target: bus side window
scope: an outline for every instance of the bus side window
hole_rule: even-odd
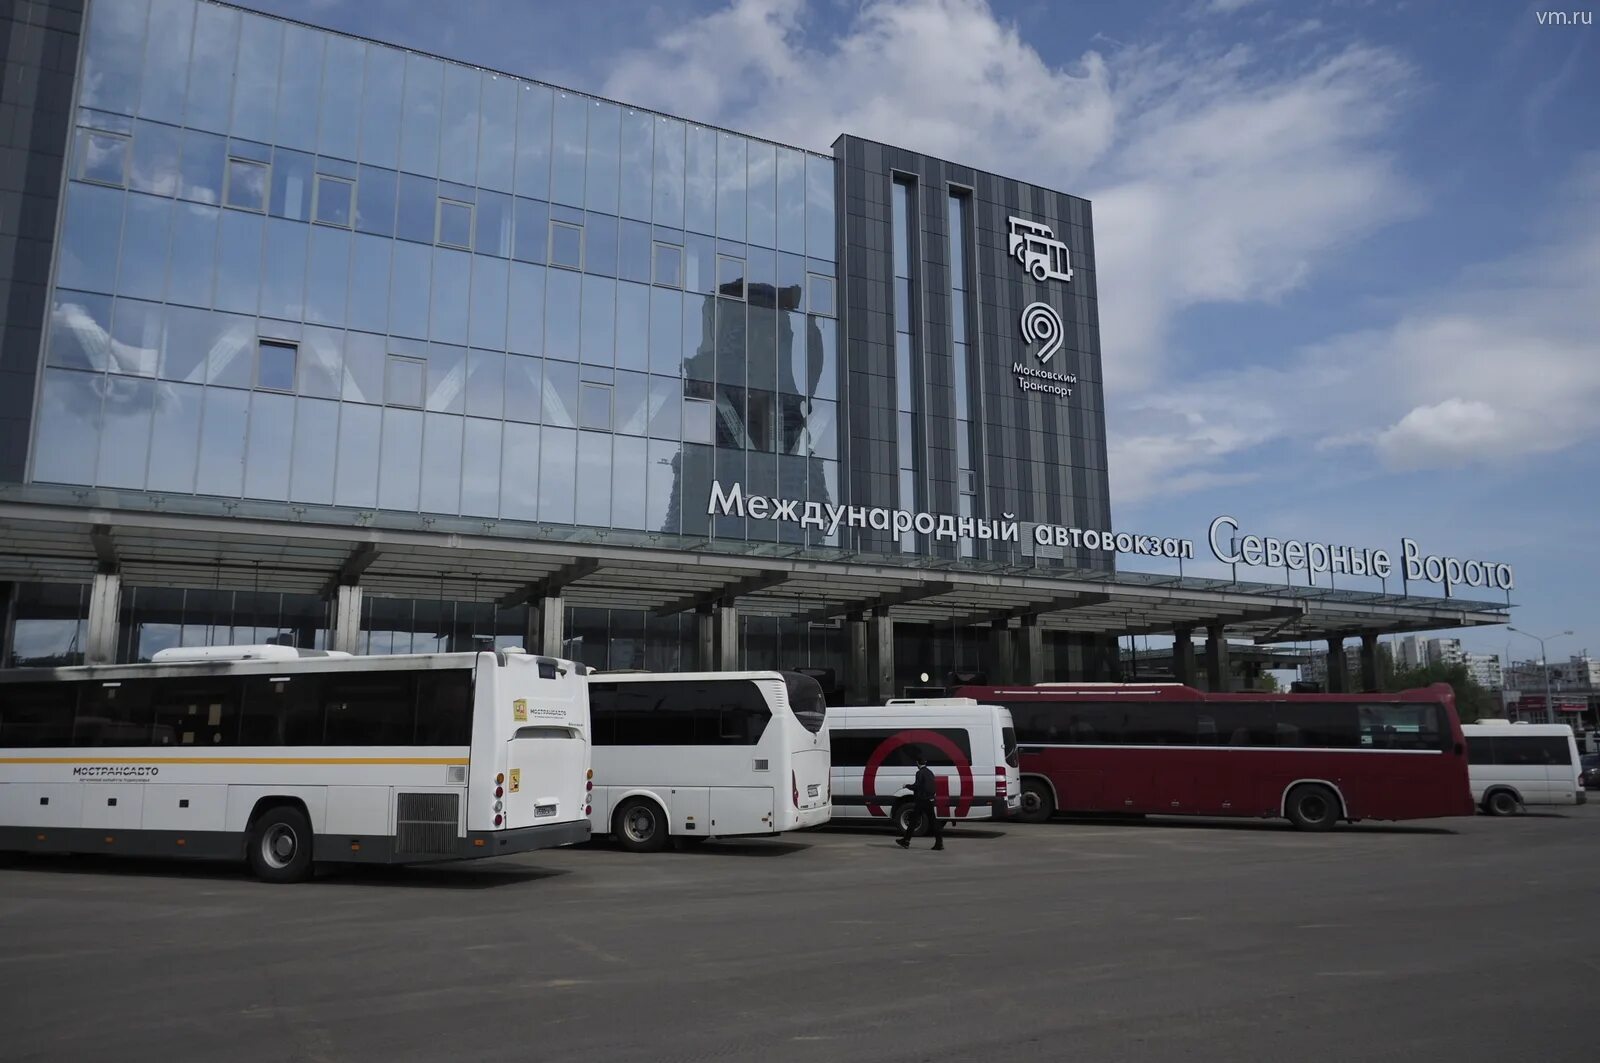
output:
[[[444,670],[418,673],[418,690],[414,745],[468,745],[471,741],[472,699],[473,691],[471,673],[465,670]]]
[[[279,681],[279,677],[252,677],[245,680],[239,744],[268,746],[321,744],[323,740],[323,715],[318,693],[322,676],[302,674]]]
[[[80,683],[68,682],[0,684],[0,748],[66,747],[72,745],[73,725]]]
[[[325,720],[325,744],[332,745],[409,745],[415,733],[417,694],[416,672],[393,673],[331,673],[322,677],[322,704]]]
[[[214,745],[231,744],[237,739],[240,728],[240,682],[236,679],[221,678],[217,679],[176,679],[154,680],[155,689],[152,695],[154,722],[153,745]]]
[[[1469,736],[1466,740],[1469,765],[1485,766],[1496,764],[1494,741],[1493,738],[1486,736]]]
[[[152,744],[153,714],[151,698],[153,680],[98,681],[90,680],[83,684],[73,727],[73,746],[139,746]]]

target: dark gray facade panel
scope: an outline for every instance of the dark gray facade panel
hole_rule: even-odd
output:
[[[83,12],[81,0],[24,0],[0,6],[0,138],[0,482],[20,482],[24,476],[47,300],[50,267]]]

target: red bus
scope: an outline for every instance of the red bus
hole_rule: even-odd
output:
[[[1392,694],[1206,693],[1181,684],[1045,684],[1012,687],[962,686],[952,693],[1011,710],[1021,759],[1022,821],[1043,822],[1056,813],[1125,813],[1204,816],[1283,817],[1302,830],[1328,830],[1341,820],[1429,818],[1474,815],[1464,740],[1450,688],[1444,684]]]

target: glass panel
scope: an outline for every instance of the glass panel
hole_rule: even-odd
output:
[[[682,430],[683,386],[680,380],[651,376],[650,383],[648,421],[648,433],[653,437],[672,440],[680,439]]]
[[[293,450],[289,497],[292,501],[327,505],[333,503],[338,441],[339,403],[309,399],[299,399],[292,443]]]
[[[319,118],[317,152],[353,161],[358,158],[361,111],[363,72],[366,59],[366,46],[364,42],[337,35],[327,35]]]
[[[733,134],[723,133],[718,137],[717,154],[717,235],[722,238],[743,242],[746,238],[747,187],[746,164],[746,140]]]
[[[226,132],[229,122],[231,91],[219,90],[219,86],[231,86],[234,78],[241,16],[238,11],[199,3],[196,7],[193,46],[187,60],[189,67],[185,111],[187,125],[217,132]],[[86,88],[82,104],[93,105]]]
[[[266,211],[268,190],[268,167],[261,163],[234,158],[229,158],[227,165],[225,198],[227,205],[247,210],[262,212]]]
[[[401,114],[405,80],[405,55],[394,49],[374,44],[367,49],[362,99],[360,161],[392,169],[398,167]]]
[[[812,352],[810,356],[811,374],[809,378],[813,383],[812,395],[818,398],[833,399],[837,398],[839,367],[837,348],[837,323],[834,319],[808,318],[808,328],[811,332]]]
[[[127,183],[131,143],[128,137],[119,134],[105,133],[80,129],[77,133],[75,149],[77,175],[83,179],[120,187]]]
[[[748,334],[746,354],[747,378],[750,386],[772,391],[776,386],[776,351],[777,311],[767,306],[753,305],[748,308]]]
[[[321,80],[326,34],[299,25],[290,25],[285,28],[283,56],[277,111],[276,144],[313,152],[317,150],[319,104],[322,94]]]
[[[821,400],[812,402],[807,424],[807,428],[810,439],[811,453],[818,457],[833,459],[838,458],[838,451],[836,403]]]
[[[287,500],[289,491],[290,467],[294,437],[295,399],[291,396],[257,392],[252,397],[246,457],[245,497]]]
[[[743,299],[745,295],[745,284],[746,264],[744,259],[718,255],[717,264],[717,276],[716,289],[719,294],[737,299]]]
[[[545,262],[547,246],[552,235],[549,228],[548,207],[546,203],[519,198],[514,201],[515,224],[514,232],[513,257],[522,261],[541,264]]]
[[[448,63],[444,69],[444,92],[440,165],[440,175],[443,179],[469,185],[477,184],[481,91],[483,75],[478,70]]]
[[[621,239],[617,274],[621,279],[641,282],[647,284],[651,282],[652,229],[647,223],[623,220],[621,224]]]
[[[233,388],[250,388],[253,379],[256,338],[254,321],[247,318],[212,313],[209,317],[208,332],[209,344],[205,352],[205,378],[207,383]]]
[[[456,514],[460,507],[463,418],[431,413],[424,415],[421,487],[419,505],[424,512]]]
[[[401,117],[400,170],[428,176],[437,176],[440,138],[440,115],[444,67],[440,61],[412,53],[406,55],[404,105]]]
[[[475,241],[472,245],[479,254],[505,258],[511,255],[512,219],[512,197],[489,191],[479,191],[476,207]]]
[[[562,222],[552,221],[550,225],[550,264],[575,269],[582,269],[583,231],[581,227]]]
[[[163,312],[160,305],[118,298],[114,306],[109,363],[108,368],[113,373],[150,377],[154,376],[162,344],[163,330]]]
[[[652,115],[630,110],[623,116],[622,127],[620,194],[620,212],[622,216],[647,221],[651,219],[653,194],[652,187],[652,161],[655,121]]]
[[[779,147],[777,151],[776,172],[776,212],[777,248],[803,255],[806,250],[805,210],[806,204],[806,156],[801,152]]]
[[[677,502],[679,456],[679,444],[675,441],[651,440],[649,444],[649,459],[646,476],[646,529],[673,534],[678,532],[679,510]]]
[[[747,365],[746,346],[746,307],[744,303],[733,299],[720,298],[716,300],[715,378],[719,383],[724,382],[741,385],[745,382]]]
[[[511,519],[533,520],[539,517],[540,430],[535,426],[509,422],[504,429],[501,467],[505,470],[502,479],[501,515]]]
[[[508,328],[508,350],[539,355],[543,350],[545,286],[545,271],[543,267],[513,262],[510,269]]]
[[[131,113],[139,97],[140,65],[149,11],[149,0],[129,0],[123,4],[99,5],[89,21],[80,100],[81,105],[121,113]]]
[[[197,493],[235,497],[242,493],[244,452],[250,393],[222,388],[207,388],[204,400],[200,453],[196,489]]]
[[[685,239],[684,290],[712,295],[716,289],[716,245],[713,239],[690,233]]]
[[[683,301],[676,291],[652,291],[649,339],[649,367],[651,371],[676,377],[682,375],[683,325],[682,319]]]
[[[327,398],[339,398],[342,389],[344,333],[332,329],[306,328],[299,349],[299,394]]]
[[[96,482],[107,487],[143,488],[150,435],[154,381],[110,375],[107,380]]]
[[[583,268],[588,272],[608,277],[615,277],[617,272],[618,234],[619,223],[617,219],[606,215],[588,214],[585,219]]]
[[[384,337],[351,331],[346,337],[342,397],[348,402],[380,404],[384,401],[387,353]]]
[[[280,21],[247,14],[242,21],[237,64],[233,71],[234,91],[232,120],[230,130],[234,136],[263,143],[273,143],[284,25]]]
[[[167,380],[184,380],[196,383],[204,383],[206,365],[214,336],[213,325],[226,319],[203,310],[195,310],[179,307],[168,307],[166,311],[166,337],[158,368],[158,376]]]
[[[386,370],[383,397],[386,404],[393,406],[422,407],[426,384],[427,365],[425,361],[412,358],[392,356],[386,360]]]
[[[553,150],[550,199],[554,202],[581,207],[584,201],[584,185],[585,157],[587,150],[587,124],[591,101],[564,93],[558,93],[555,98],[553,128]]]
[[[378,407],[345,403],[340,412],[335,500],[337,505],[373,507],[378,501],[379,449],[383,410]]]
[[[181,156],[177,194],[180,198],[213,205],[221,203],[226,157],[226,139],[220,136],[195,130],[184,130],[181,137]]]
[[[352,222],[354,195],[354,183],[346,180],[319,175],[316,179],[315,202],[315,220],[321,223],[349,228]]]
[[[258,346],[258,360],[256,386],[260,388],[292,393],[296,388],[296,365],[298,358],[298,347],[292,344],[269,341],[261,341]]]
[[[614,406],[613,423],[615,431],[629,435],[642,436],[647,433],[649,408],[649,377],[641,373],[618,372],[616,376],[613,397]],[[623,466],[629,470],[637,466]]]
[[[461,470],[461,511],[462,515],[494,517],[499,515],[502,422],[471,418],[465,420],[464,453]]]
[[[386,236],[394,236],[397,208],[397,175],[394,171],[364,165],[360,168],[359,191],[355,205],[355,227],[363,232]]]
[[[677,287],[682,286],[682,248],[676,245],[661,243],[654,243],[653,282],[658,285]]]
[[[403,242],[394,243],[389,306],[387,317],[389,333],[405,336],[422,337],[427,336],[428,322],[428,310],[431,300],[431,273],[433,261],[432,248]]]
[[[808,273],[807,284],[809,309],[814,313],[829,316],[836,316],[835,289],[833,278]]]
[[[807,226],[807,252],[810,257],[831,261],[835,259],[834,167],[832,161],[814,156],[806,156],[807,196],[806,222]]]
[[[551,523],[570,524],[574,522],[576,450],[577,433],[569,429],[544,427],[541,431],[539,494],[540,498],[539,519]]]
[[[685,295],[682,324],[684,332],[682,376],[699,380],[710,381],[715,379],[716,355],[715,300],[706,296]]]
[[[714,439],[714,419],[715,405],[711,400],[685,398],[683,405],[683,437],[686,442],[710,444]]]
[[[611,527],[641,530],[646,528],[647,504],[645,485],[640,482],[638,471],[646,468],[647,454],[647,442],[642,439],[618,438],[614,440],[614,458],[611,478],[605,485],[611,490]]]
[[[609,527],[611,518],[612,471],[612,436],[598,432],[580,432],[578,440],[577,485],[575,520],[578,524],[599,527]]]
[[[286,220],[273,218],[267,221],[265,232],[265,249],[262,286],[261,314],[299,322],[304,314],[308,235],[307,226]]]
[[[517,124],[515,190],[517,195],[542,200],[549,199],[550,184],[552,91],[548,87],[519,83],[517,95]]]
[[[342,326],[345,322],[351,253],[351,234],[343,230],[316,227],[311,232],[306,315],[308,322]],[[358,284],[368,284],[367,278],[360,277]]]
[[[164,196],[174,196],[178,194],[180,179],[181,131],[175,128],[144,121],[136,123],[134,149],[128,171],[128,183],[131,188]]]
[[[460,348],[438,344],[430,344],[427,354],[427,393],[425,399],[426,408],[434,412],[463,413],[466,379],[465,351]]]
[[[270,212],[275,216],[302,221],[310,220],[312,206],[314,158],[310,155],[279,148],[274,152],[272,170]]]
[[[467,249],[471,248],[473,220],[472,205],[451,200],[440,198],[438,202],[438,223],[437,242],[442,245]]]
[[[574,364],[548,361],[544,363],[545,376],[542,396],[543,424],[562,427],[574,427],[577,422],[578,383],[577,368]]]
[[[503,415],[506,386],[506,355],[496,351],[470,350],[468,354],[466,400],[466,412],[470,415],[499,418]]]
[[[133,194],[128,197],[121,250],[118,291],[122,294],[149,299],[161,299],[166,274],[168,242],[173,201],[144,195]]]
[[[548,274],[546,283],[544,352],[547,357],[573,361],[577,360],[580,347],[580,318],[582,277],[577,274],[552,269]]]
[[[617,287],[617,311],[615,345],[616,355],[615,364],[620,368],[643,370],[649,366],[650,319],[651,288],[641,284],[620,283]],[[676,325],[676,314],[672,322]]]
[[[582,288],[582,315],[580,345],[580,360],[588,364],[613,365],[615,360],[616,334],[616,282],[606,278],[584,276]]]
[[[617,105],[595,101],[589,104],[585,205],[587,209],[613,215],[618,214],[618,191],[621,113]]]
[[[612,386],[603,384],[591,383],[581,383],[580,391],[579,427],[610,432],[612,425]]]
[[[101,400],[104,376],[48,368],[41,393],[39,421],[36,438],[33,477],[37,482],[93,484],[100,425]]]
[[[58,291],[53,301],[51,313],[47,364],[70,369],[105,370],[109,359],[112,302],[111,297],[81,293]]]
[[[507,296],[507,263],[503,260],[475,257],[471,261],[471,298],[468,343],[473,346],[504,350],[506,346]]]
[[[418,509],[421,473],[422,413],[406,409],[384,409],[382,424],[383,431],[378,504],[380,508],[405,511]]]
[[[116,190],[72,183],[67,187],[67,203],[61,243],[57,283],[63,287],[113,292],[124,194]]]
[[[434,242],[437,224],[437,183],[431,179],[402,173],[399,178],[399,196],[396,232],[401,239],[429,244]]]
[[[148,490],[193,493],[194,487],[204,389],[197,385],[160,382],[155,385],[150,459],[145,484]]]
[[[652,216],[655,223],[677,229],[684,228],[684,187],[685,141],[684,124],[675,120],[659,117],[655,119],[656,126],[654,142],[653,207]]]
[[[776,148],[772,145],[749,141],[747,149],[748,192],[747,223],[747,243],[771,249],[776,243]]]
[[[482,77],[478,142],[478,185],[508,193],[513,191],[516,150],[518,84],[514,79],[486,72]]]
[[[218,224],[220,212],[214,207],[179,203],[174,212],[170,265],[168,272],[166,294],[168,301],[206,306],[212,303],[212,284],[220,279],[215,262],[218,246]],[[259,231],[260,218],[249,215],[236,215],[242,219],[247,219],[253,224],[247,227]],[[259,242],[253,267],[259,271]],[[250,310],[254,313],[254,296],[252,292]]]
[[[387,310],[391,279],[390,275],[392,240],[362,234],[353,238],[351,270],[356,282],[350,286],[346,320],[351,327],[369,331],[386,331],[388,318]]]
[[[511,355],[507,359],[505,384],[504,415],[507,419],[535,423],[541,420],[543,364],[540,359]]]
[[[711,234],[716,233],[717,191],[717,135],[715,131],[695,126],[688,126],[686,138],[684,212],[683,227],[698,233]]]

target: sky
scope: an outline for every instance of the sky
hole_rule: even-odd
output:
[[[1114,523],[1118,530],[1192,538],[1202,558],[1210,519],[1225,513],[1256,534],[1399,552],[1405,535],[1426,553],[1512,564],[1514,625],[1547,637],[1550,658],[1600,647],[1600,28],[1541,23],[1542,6],[1503,2],[1188,0],[1131,4],[1101,0],[596,0],[583,4],[488,0],[255,0],[248,6],[817,150],[847,131],[1088,197],[1093,205]],[[1493,626],[1459,633],[1469,650],[1537,657],[1536,642]],[[1226,576],[1226,567],[1198,559],[1185,573]],[[1289,576],[1260,569],[1249,577],[1273,583]],[[1478,589],[1461,596],[1505,600],[1506,594]],[[1379,589],[1372,581],[1341,579],[1339,586]]]

